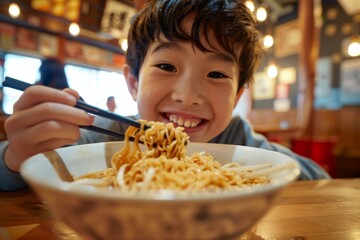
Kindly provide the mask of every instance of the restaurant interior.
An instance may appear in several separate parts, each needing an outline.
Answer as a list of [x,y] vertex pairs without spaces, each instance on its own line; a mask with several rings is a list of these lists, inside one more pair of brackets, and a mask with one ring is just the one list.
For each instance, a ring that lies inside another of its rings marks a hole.
[[[246,2],[259,21],[258,27],[262,34],[265,50],[261,61],[255,72],[253,84],[248,87],[235,109],[233,114],[239,114],[249,119],[255,131],[264,135],[272,141],[285,145],[301,155],[311,158],[317,162],[335,178],[351,178],[360,177],[360,92],[360,5],[357,0],[311,0],[307,1],[287,0],[255,0]],[[9,76],[34,84],[40,76],[38,71],[42,58],[56,58],[65,64],[65,70],[70,87],[75,88],[88,103],[106,109],[106,98],[114,95],[119,106],[117,113],[124,115],[136,114],[136,105],[128,92],[121,68],[125,62],[126,40],[130,18],[146,4],[144,0],[17,0],[1,0],[0,5],[0,79]],[[22,93],[1,86],[0,140],[6,140],[3,123],[12,112],[12,106]]]

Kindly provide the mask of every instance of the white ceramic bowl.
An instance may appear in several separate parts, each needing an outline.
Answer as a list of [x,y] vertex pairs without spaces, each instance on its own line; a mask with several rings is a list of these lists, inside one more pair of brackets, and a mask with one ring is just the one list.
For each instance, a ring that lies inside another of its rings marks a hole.
[[216,144],[189,143],[188,153],[206,151],[223,164],[234,161],[247,165],[271,162],[274,166],[285,164],[291,164],[286,170],[271,175],[271,184],[260,187],[251,187],[240,191],[218,194],[173,195],[164,193],[143,195],[139,194],[135,195],[104,192],[91,192],[76,190],[66,190],[67,180],[93,171],[102,170],[107,167],[113,153],[117,151],[123,146],[123,142],[113,142],[82,145],[58,149],[54,151],[36,155],[28,159],[21,167],[21,174],[49,208],[55,218],[65,223],[86,239],[230,239],[239,236],[252,226],[269,210],[280,191],[299,176],[300,168],[296,161],[285,155],[275,152],[254,148],[239,146]]

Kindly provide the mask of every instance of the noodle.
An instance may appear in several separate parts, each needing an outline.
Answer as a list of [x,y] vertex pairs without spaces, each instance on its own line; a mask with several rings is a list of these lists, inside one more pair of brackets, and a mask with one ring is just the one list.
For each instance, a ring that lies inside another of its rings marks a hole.
[[[102,171],[81,176],[75,180],[75,184],[84,179],[99,179],[104,180],[99,182],[90,181],[92,185],[96,185],[96,187],[118,188],[122,190],[131,192],[140,191],[160,190],[189,191],[189,192],[203,190],[213,191],[220,190],[229,190],[251,185],[264,184],[269,182],[268,178],[264,176],[251,178],[247,178],[246,175],[250,171],[238,171],[240,165],[236,163],[227,164],[222,166],[219,162],[214,160],[210,154],[203,152],[195,153],[190,156],[187,156],[186,144],[189,142],[189,138],[182,127],[174,127],[172,123],[152,122],[141,120],[141,129],[130,126],[126,132],[125,137],[125,146],[119,151],[114,154],[111,160],[111,168]],[[145,144],[145,150],[141,151],[140,144]],[[134,138],[134,143],[129,140],[130,136]],[[144,130],[145,124],[150,127]]]

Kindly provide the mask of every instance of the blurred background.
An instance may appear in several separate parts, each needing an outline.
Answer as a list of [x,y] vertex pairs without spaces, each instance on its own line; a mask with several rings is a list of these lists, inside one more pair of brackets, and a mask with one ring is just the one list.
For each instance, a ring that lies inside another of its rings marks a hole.
[[[266,50],[254,77],[254,83],[248,87],[234,111],[234,115],[240,115],[247,118],[254,125],[254,130],[266,136],[272,141],[280,143],[305,156],[312,158],[324,167],[335,178],[360,177],[360,77],[360,5],[358,0],[253,0],[244,2],[259,21],[258,27],[262,34],[263,45]],[[79,91],[86,102],[107,110],[106,102],[109,96],[113,96],[117,105],[115,112],[124,115],[131,115],[137,112],[136,105],[128,92],[122,72],[127,44],[126,39],[130,18],[145,5],[144,0],[22,0],[16,1],[2,0],[0,4],[0,79],[8,76],[32,83],[37,82],[40,78],[39,68],[43,59],[55,59],[62,63],[69,86]],[[12,106],[22,93],[18,91],[0,87],[0,108],[1,112],[0,139],[7,139],[3,128],[3,122],[12,112]]]

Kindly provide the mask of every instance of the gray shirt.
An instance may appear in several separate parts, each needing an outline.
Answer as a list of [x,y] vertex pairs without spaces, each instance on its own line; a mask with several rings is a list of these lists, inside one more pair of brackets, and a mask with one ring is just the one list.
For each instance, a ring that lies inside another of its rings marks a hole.
[[[304,180],[326,179],[330,178],[329,174],[325,171],[317,164],[311,160],[296,154],[284,146],[270,142],[262,135],[255,133],[249,123],[244,119],[239,116],[235,116],[224,131],[210,141],[211,143],[230,144],[247,146],[259,148],[276,151],[287,155],[297,160],[301,166],[301,174],[299,179]],[[0,191],[11,191],[20,190],[26,188],[27,186],[20,174],[12,171],[5,166],[4,159],[4,153],[8,144],[7,140],[0,143]],[[117,138],[85,130],[81,130],[82,132],[81,137],[76,144],[82,144],[112,141],[119,141],[124,139]],[[94,125],[115,131],[125,133],[128,126],[121,123],[98,117],[97,116]],[[130,118],[136,119],[139,116],[134,116]]]

